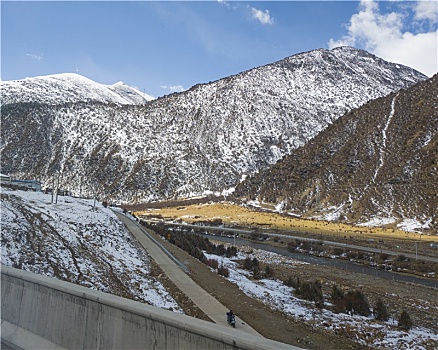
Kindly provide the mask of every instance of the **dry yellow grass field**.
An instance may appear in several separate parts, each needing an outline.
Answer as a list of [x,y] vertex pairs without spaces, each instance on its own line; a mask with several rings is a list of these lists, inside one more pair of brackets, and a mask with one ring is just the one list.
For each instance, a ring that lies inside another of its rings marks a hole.
[[272,229],[285,231],[289,230],[331,235],[347,235],[351,237],[360,236],[361,238],[409,240],[417,241],[438,242],[438,236],[421,235],[417,233],[408,232],[391,228],[371,227],[363,227],[331,222],[296,218],[275,213],[255,210],[229,203],[212,203],[210,204],[197,204],[185,206],[167,207],[160,209],[143,210],[135,213],[138,216],[146,217],[160,215],[165,219],[180,220],[189,223],[219,219],[224,223],[247,227]]

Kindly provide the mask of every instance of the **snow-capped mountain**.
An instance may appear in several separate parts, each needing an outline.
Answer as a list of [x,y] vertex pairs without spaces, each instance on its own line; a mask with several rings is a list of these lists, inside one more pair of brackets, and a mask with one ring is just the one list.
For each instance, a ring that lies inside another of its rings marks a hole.
[[296,148],[303,145],[346,112],[376,98],[426,79],[424,75],[410,68],[387,62],[366,52],[348,47],[329,50],[322,49],[296,55],[274,63],[206,84],[197,85],[186,91],[159,98],[143,105],[120,105],[90,102],[50,105],[43,101],[56,101],[57,88],[50,84],[39,103],[30,103],[31,99],[15,90],[3,88],[1,164],[3,173],[22,178],[35,178],[41,180],[44,186],[52,187],[58,184],[79,194],[97,193],[101,199],[136,202],[201,194],[206,190],[219,191],[236,186],[243,175],[252,174],[269,165],[273,164]]
[[122,82],[119,82],[112,85],[108,85],[108,89],[109,89],[126,100],[130,104],[142,104],[149,101],[151,101],[155,98],[151,96],[134,88],[129,86]]
[[304,146],[296,150],[273,166],[247,179],[236,188],[234,195],[248,199],[271,203],[287,211],[292,211],[296,214],[321,218],[327,220],[339,220],[364,225],[373,225],[392,224],[406,230],[407,226],[414,230],[435,233],[438,227],[438,74],[409,88],[372,101],[340,118]]
[[13,103],[34,102],[53,105],[66,103],[87,102],[93,102],[123,104],[143,104],[154,99],[153,97],[143,93],[121,82],[111,85],[100,84],[80,75],[72,73],[54,74],[53,75],[28,78],[21,80],[2,82],[1,87],[2,92],[1,97],[1,101],[2,105]]

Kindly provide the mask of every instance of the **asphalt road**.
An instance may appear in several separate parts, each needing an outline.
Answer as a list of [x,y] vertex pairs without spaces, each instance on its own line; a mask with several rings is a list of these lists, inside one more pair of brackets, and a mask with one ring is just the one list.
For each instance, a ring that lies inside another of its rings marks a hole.
[[[228,309],[212,296],[198,285],[189,277],[185,271],[185,266],[174,257],[140,225],[135,221],[120,213],[114,212],[118,217],[146,250],[151,257],[160,267],[169,279],[190,299],[215,323],[220,324],[224,326],[228,326],[226,319],[226,313]],[[255,335],[262,336],[252,328],[245,322],[236,316],[236,329],[230,327],[230,331],[243,331]]]
[[348,261],[336,259],[331,259],[304,254],[298,253],[290,252],[285,248],[273,246],[243,239],[213,235],[203,235],[209,238],[229,243],[234,243],[240,246],[249,246],[253,248],[259,249],[272,252],[298,260],[307,262],[313,264],[331,266],[355,272],[374,276],[385,279],[390,280],[412,283],[435,288],[438,288],[438,281],[435,279],[431,279],[423,278],[391,272],[392,271],[385,271],[374,268],[353,263]]
[[[326,245],[334,246],[338,246],[351,249],[375,253],[384,253],[393,256],[398,256],[402,254],[406,257],[413,259],[417,259],[432,262],[438,263],[438,258],[422,255],[389,250],[383,249],[349,244],[337,242],[318,239],[297,236],[266,232],[263,232],[262,234],[269,237],[287,238],[298,239],[303,241],[320,242]],[[165,223],[167,225],[182,227],[201,229],[205,229],[211,231],[220,231],[241,233],[248,234],[252,234],[256,232],[250,230],[246,230],[231,228],[208,226],[204,226],[187,224]],[[157,221],[149,220],[152,222],[156,222]]]
[[[278,247],[260,243],[250,240],[216,235],[204,234],[206,236],[221,241],[229,243],[234,243],[240,246],[249,246],[258,249],[269,251],[313,264],[331,266],[346,270],[369,275],[385,279],[422,285],[434,288],[438,288],[438,283],[437,279],[424,278],[387,271],[381,270],[371,267],[357,264],[348,261],[336,259],[331,259],[299,253],[290,252],[285,248]],[[187,228],[205,229],[211,231],[218,231],[233,232],[250,234],[254,231],[240,229],[184,224],[165,223],[166,225]],[[337,242],[327,241],[322,241],[327,245],[331,245],[371,252],[384,253],[395,256],[400,255],[400,252],[385,250],[375,249],[371,247],[365,247],[354,245],[350,245]],[[322,242],[316,239],[290,236],[273,233],[264,233],[262,234],[272,237],[283,237]],[[402,253],[412,259],[418,258],[438,263],[438,259],[431,257],[419,255]]]

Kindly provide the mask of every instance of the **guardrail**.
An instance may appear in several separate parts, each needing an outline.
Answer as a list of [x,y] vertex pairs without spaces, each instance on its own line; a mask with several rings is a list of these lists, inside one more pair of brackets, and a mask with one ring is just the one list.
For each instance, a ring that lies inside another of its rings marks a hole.
[[38,348],[51,349],[211,349],[237,350],[288,349],[295,350],[299,348],[212,323],[109,294],[93,290],[67,282],[1,265],[1,301],[2,343],[17,349],[34,349]]

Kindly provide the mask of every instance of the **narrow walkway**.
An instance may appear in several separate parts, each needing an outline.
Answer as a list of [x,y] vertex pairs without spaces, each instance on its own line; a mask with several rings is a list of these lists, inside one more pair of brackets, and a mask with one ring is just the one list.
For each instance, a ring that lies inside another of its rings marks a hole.
[[[175,258],[170,256],[170,253],[166,251],[136,222],[121,213],[115,212],[118,217],[126,226],[150,255],[152,259],[156,262],[171,281],[190,299],[214,322],[221,325],[228,326],[226,319],[226,313],[228,309],[198,285],[184,272],[182,264],[177,262]],[[230,327],[230,331],[243,331],[250,334],[261,336],[260,334],[236,316],[236,330]]]

